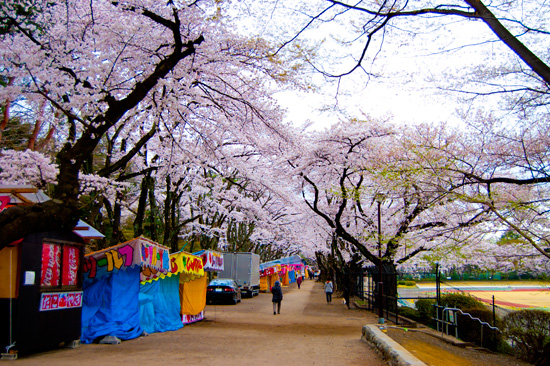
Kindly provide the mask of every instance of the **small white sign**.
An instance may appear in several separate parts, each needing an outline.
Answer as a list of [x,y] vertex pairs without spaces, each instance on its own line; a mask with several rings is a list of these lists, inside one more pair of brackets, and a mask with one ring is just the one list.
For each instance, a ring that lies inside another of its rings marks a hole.
[[24,284],[25,285],[34,285],[35,283],[35,272],[33,271],[25,271]]

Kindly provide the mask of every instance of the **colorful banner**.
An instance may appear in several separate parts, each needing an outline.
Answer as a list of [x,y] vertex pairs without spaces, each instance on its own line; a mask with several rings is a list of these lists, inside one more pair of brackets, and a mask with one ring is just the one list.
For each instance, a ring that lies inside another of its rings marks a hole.
[[41,280],[40,285],[46,287],[59,286],[60,276],[61,245],[55,244],[43,243],[42,250]]
[[263,277],[275,274],[281,271],[281,265],[278,264],[260,271],[260,276]]
[[74,292],[66,292],[46,293],[42,293],[41,296],[39,311],[43,311],[58,310],[82,307],[82,291],[78,291]]
[[204,319],[204,311],[201,311],[199,314],[195,315],[191,315],[183,314],[182,316],[182,320],[183,324],[188,324],[196,322]]
[[185,252],[178,252],[170,255],[170,272],[165,272],[157,271],[153,268],[147,267],[142,267],[140,282],[147,282],[168,276],[177,275],[175,274],[185,273],[187,278],[190,279],[204,276],[203,262],[202,258]]
[[156,272],[167,273],[170,271],[170,265],[169,248],[160,245],[143,237],[139,237],[119,245],[86,255],[84,263],[84,274],[90,278],[94,278],[98,276],[108,274],[116,270],[123,270],[134,265],[138,265]]
[[223,271],[224,269],[223,255],[222,253],[206,250],[199,256],[202,258],[205,271]]

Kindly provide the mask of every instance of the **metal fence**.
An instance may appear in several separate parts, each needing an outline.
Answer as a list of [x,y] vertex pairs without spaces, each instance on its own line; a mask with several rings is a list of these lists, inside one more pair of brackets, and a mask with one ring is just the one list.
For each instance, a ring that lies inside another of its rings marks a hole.
[[[393,267],[387,266],[382,267],[382,272],[380,276],[379,266],[371,266],[353,274],[355,280],[355,284],[352,289],[352,295],[357,297],[365,301],[367,310],[375,312],[382,315],[384,319],[391,320],[396,324],[400,324],[399,311],[399,306],[400,302],[409,301],[413,301],[421,299],[437,299],[437,297],[424,295],[419,291],[409,293],[404,296],[397,293],[397,287],[395,290],[397,296],[386,295],[383,286],[380,286],[380,282],[385,283],[393,283],[396,285],[399,274],[393,270]],[[436,280],[438,294],[440,289],[440,277],[433,275]]]
[[[474,322],[479,324],[480,334],[480,342],[479,346],[484,347],[484,330],[491,330],[495,332],[501,333],[501,330],[497,327],[467,313],[457,308],[452,308],[434,304],[436,316],[433,320],[435,320],[437,325],[437,330],[444,334],[449,335],[454,332],[454,337],[459,339],[459,327],[458,316],[459,314],[466,318],[468,318]],[[471,329],[471,324],[466,326]]]
[[[379,283],[383,281],[397,281],[397,273],[393,273],[386,268],[379,274],[378,267],[368,267],[354,274],[355,282],[351,293],[365,302],[367,310],[379,313],[381,306],[384,319],[399,324],[404,321],[400,316],[399,306],[408,301],[413,303],[420,299],[431,299],[435,300],[436,315],[434,319],[437,331],[443,334],[454,336],[458,339],[461,327],[465,332],[466,328],[471,332],[475,332],[476,327],[479,327],[479,335],[475,342],[483,348],[495,332],[501,333],[495,323],[495,314],[500,310],[494,303],[494,296],[492,305],[493,313],[493,320],[491,324],[459,309],[441,305],[441,276],[437,271],[433,277],[436,283],[435,291],[428,295],[417,289],[402,289],[397,296],[390,296],[380,292]],[[455,293],[459,289],[453,289]],[[476,322],[478,326],[471,324]],[[465,318],[469,319],[468,323]]]

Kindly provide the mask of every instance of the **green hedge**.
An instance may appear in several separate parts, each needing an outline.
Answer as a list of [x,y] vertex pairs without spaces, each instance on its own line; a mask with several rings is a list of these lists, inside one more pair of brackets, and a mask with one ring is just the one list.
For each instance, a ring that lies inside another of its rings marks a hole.
[[441,305],[453,308],[457,308],[462,310],[474,308],[480,308],[485,307],[483,303],[475,298],[467,294],[457,293],[452,293],[448,294],[441,295]]
[[399,315],[407,318],[417,322],[424,323],[424,321],[420,316],[418,311],[409,307],[403,306],[399,308],[398,309],[398,313]]
[[532,363],[545,364],[550,364],[550,313],[542,310],[521,310],[508,314],[503,320],[503,326],[506,336],[514,342],[514,347],[518,352],[518,356],[527,361]]
[[416,284],[416,282],[411,280],[400,280],[396,282],[398,285],[409,286],[415,286]]

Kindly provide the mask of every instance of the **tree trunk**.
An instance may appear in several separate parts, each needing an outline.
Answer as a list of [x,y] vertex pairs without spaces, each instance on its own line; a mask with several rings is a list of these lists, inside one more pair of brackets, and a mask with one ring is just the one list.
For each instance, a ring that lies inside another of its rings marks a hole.
[[138,207],[134,221],[133,228],[134,226],[134,237],[138,237],[142,235],[144,231],[143,227],[144,221],[147,202],[148,190],[148,185],[147,181],[148,181],[149,174],[142,179],[141,186],[141,191],[139,199]]

